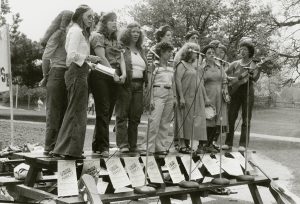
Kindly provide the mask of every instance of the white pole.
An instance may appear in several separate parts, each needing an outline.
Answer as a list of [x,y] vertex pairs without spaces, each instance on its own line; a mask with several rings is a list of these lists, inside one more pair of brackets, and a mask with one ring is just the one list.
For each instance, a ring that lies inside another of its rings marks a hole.
[[17,83],[16,88],[16,100],[15,107],[17,110],[18,106],[18,89],[19,87]]
[[11,145],[13,145],[14,141],[14,131],[13,114],[13,95],[12,78],[11,66],[10,49],[10,42],[9,31],[9,27],[10,26],[6,25],[6,29],[7,45],[7,51],[8,73],[9,83],[10,101],[10,112],[11,118],[10,122],[11,126]]

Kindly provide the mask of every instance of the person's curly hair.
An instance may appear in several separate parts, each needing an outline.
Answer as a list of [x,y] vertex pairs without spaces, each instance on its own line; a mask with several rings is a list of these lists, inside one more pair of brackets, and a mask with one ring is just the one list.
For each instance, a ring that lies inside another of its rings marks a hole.
[[171,52],[174,48],[172,44],[168,42],[162,42],[158,43],[155,47],[155,52],[160,58],[163,52],[164,53],[166,51],[167,51],[171,50]]
[[103,14],[100,18],[100,26],[98,32],[104,35],[107,39],[116,40],[117,40],[117,31],[114,32],[110,34],[108,31],[107,25],[108,21],[110,21],[118,18],[117,17],[117,16],[115,12],[111,12]]
[[163,25],[165,26],[161,26],[155,33],[155,38],[158,43],[162,41],[161,40],[169,30],[170,31],[172,32],[172,30],[170,26],[168,25]]
[[[120,40],[123,45],[128,46],[130,45],[132,36],[131,37],[131,32],[133,28],[139,28],[139,29],[141,28],[140,24],[136,22],[134,22],[129,24],[128,24],[125,30],[121,33]],[[136,43],[136,47],[140,49],[142,49],[142,47],[144,36],[143,32],[140,30],[140,33],[138,41]]]
[[185,43],[181,49],[178,51],[181,53],[180,60],[182,60],[186,62],[190,61],[191,60],[194,53],[195,52],[200,52],[200,46],[195,43],[187,42],[189,43]]
[[252,58],[254,56],[255,50],[254,45],[253,44],[249,42],[244,41],[239,44],[240,49],[242,47],[246,47],[248,50],[249,54],[249,58]]

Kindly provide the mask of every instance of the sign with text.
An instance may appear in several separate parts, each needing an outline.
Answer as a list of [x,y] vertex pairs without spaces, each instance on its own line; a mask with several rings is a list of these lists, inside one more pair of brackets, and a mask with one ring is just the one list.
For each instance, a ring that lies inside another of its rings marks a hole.
[[8,78],[10,62],[9,43],[8,26],[6,25],[0,27],[0,92],[10,91],[9,90],[9,82]]
[[132,183],[133,188],[134,187],[143,186],[144,184],[145,179],[145,175],[143,171],[143,169],[139,161],[139,158],[137,157],[124,157],[125,167],[129,176],[130,179]]
[[58,197],[63,197],[67,196],[78,195],[79,194],[78,189],[77,179],[75,161],[73,160],[58,160],[57,166],[58,172],[58,178],[57,182],[58,188]]
[[178,183],[184,180],[185,180],[184,176],[181,172],[179,165],[175,156],[168,156],[165,158],[165,162],[171,178],[173,182],[174,183]]
[[99,177],[100,167],[100,160],[98,159],[92,159],[88,160],[84,160],[83,167],[82,171],[81,176],[84,174],[88,174],[94,177],[94,178],[98,178]]
[[120,160],[120,158],[110,158],[110,159],[106,161],[106,165],[108,173],[114,189],[118,189],[126,186],[131,185],[131,183]]

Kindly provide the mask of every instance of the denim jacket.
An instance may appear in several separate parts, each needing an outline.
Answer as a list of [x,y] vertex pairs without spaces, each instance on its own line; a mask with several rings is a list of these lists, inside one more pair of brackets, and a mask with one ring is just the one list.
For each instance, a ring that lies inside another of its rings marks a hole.
[[[131,51],[129,47],[128,46],[124,46],[124,59],[126,67],[126,80],[124,85],[128,87],[130,86],[132,79],[132,68],[131,55]],[[147,76],[148,68],[147,61],[145,55],[144,50],[139,50],[139,52],[141,56],[145,62],[146,68],[143,74],[143,79],[145,84],[149,83],[148,82],[148,78]]]

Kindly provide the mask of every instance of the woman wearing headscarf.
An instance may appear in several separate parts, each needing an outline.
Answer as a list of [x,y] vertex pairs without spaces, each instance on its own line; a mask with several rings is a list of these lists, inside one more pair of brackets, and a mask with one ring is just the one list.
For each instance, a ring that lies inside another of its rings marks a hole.
[[68,105],[57,140],[53,153],[66,159],[71,159],[84,158],[82,154],[86,131],[87,113],[88,89],[87,78],[90,67],[88,66],[87,62],[91,62],[95,63],[101,60],[99,57],[90,55],[90,48],[89,44],[90,30],[93,20],[93,11],[88,5],[81,5],[76,10],[72,17],[72,24],[67,34],[66,39],[65,48],[67,53],[66,62],[68,69],[65,74],[65,81],[68,94]]
[[103,15],[100,19],[99,29],[94,33],[92,35],[90,41],[93,54],[94,53],[102,59],[101,63],[106,66],[113,68],[116,73],[113,78],[100,72],[92,70],[89,79],[89,84],[95,101],[96,121],[92,145],[92,150],[100,154],[105,157],[109,157],[109,125],[116,102],[118,88],[118,84],[124,84],[126,77],[126,69],[123,55],[123,51],[117,39],[117,16],[114,12],[110,12]]

